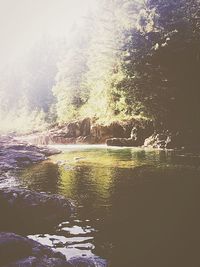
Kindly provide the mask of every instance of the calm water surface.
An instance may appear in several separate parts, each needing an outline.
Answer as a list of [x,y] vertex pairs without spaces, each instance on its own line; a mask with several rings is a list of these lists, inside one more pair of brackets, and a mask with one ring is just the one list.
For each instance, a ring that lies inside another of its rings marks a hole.
[[33,233],[30,237],[44,244],[49,245],[65,254],[68,258],[74,256],[96,256],[106,260],[109,266],[114,267],[175,267],[184,266],[195,267],[200,266],[200,156],[192,154],[183,154],[182,152],[147,150],[131,148],[108,148],[104,146],[59,146],[63,153],[52,157],[50,161],[32,166],[21,173],[20,182],[22,186],[39,191],[57,193],[73,199],[78,207],[76,212],[70,220],[64,222],[48,233]]

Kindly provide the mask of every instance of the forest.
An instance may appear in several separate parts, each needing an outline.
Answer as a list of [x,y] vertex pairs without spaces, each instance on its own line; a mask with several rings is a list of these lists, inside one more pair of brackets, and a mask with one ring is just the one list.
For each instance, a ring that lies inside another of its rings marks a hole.
[[[21,62],[1,70],[0,85],[0,119],[2,132],[14,131],[29,132],[36,130],[42,130],[57,122],[62,123],[77,119],[89,117],[106,124],[111,121],[121,121],[133,118],[144,119],[153,121],[156,129],[175,131],[188,131],[199,132],[199,118],[200,110],[199,101],[200,93],[199,89],[200,79],[200,51],[199,47],[200,35],[200,4],[198,0],[179,0],[175,1],[149,0],[145,1],[135,0],[104,0],[98,2],[98,8],[87,13],[83,18],[82,25],[75,24],[71,27],[70,38],[51,39],[48,35],[42,38]],[[24,120],[28,121],[25,125]]]

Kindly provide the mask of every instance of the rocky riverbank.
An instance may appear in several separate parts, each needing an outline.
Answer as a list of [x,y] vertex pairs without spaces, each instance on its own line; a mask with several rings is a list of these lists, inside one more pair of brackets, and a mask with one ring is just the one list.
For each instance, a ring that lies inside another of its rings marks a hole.
[[0,225],[0,266],[7,267],[47,267],[45,266],[58,267],[78,266],[93,267],[97,266],[106,267],[105,261],[94,258],[85,258],[76,257],[68,260],[61,253],[55,252],[47,246],[44,246],[28,238],[17,234],[24,233],[45,232],[62,222],[67,220],[73,212],[75,207],[72,201],[61,196],[28,190],[24,188],[20,188],[16,186],[15,176],[17,172],[27,166],[47,159],[51,155],[61,153],[58,150],[42,146],[31,145],[19,138],[15,138],[7,136],[0,136],[0,212],[1,216]]
[[60,151],[56,149],[50,148],[43,146],[38,147],[40,146],[31,145],[24,141],[22,141],[18,138],[14,138],[9,136],[0,136],[0,173],[1,173],[22,168],[28,165],[36,163],[47,159],[49,156],[60,153]]
[[66,261],[65,257],[61,253],[55,252],[51,249],[38,243],[38,242],[32,240],[25,237],[20,236],[16,234],[12,233],[0,232],[0,266],[7,267],[20,267],[36,266],[40,267],[47,266],[57,266],[68,267],[73,266]]
[[5,267],[106,267],[106,262],[98,258],[72,257],[68,262],[64,255],[59,252],[55,252],[47,246],[42,245],[35,241],[25,237],[12,233],[0,232],[0,266]]
[[156,127],[152,121],[141,119],[139,120],[133,119],[121,122],[113,122],[107,125],[99,124],[88,118],[85,119],[71,122],[60,125],[56,125],[47,131],[40,133],[24,136],[23,138],[33,144],[47,145],[50,144],[106,144],[109,146],[120,146],[139,147],[137,146],[149,147],[159,149],[194,149],[199,148],[198,142],[200,134],[199,132],[195,132],[190,129],[168,130],[160,127]]
[[103,144],[107,143],[108,145],[135,146],[140,146],[144,144],[144,140],[152,134],[153,134],[153,125],[151,121],[143,120],[138,120],[134,119],[121,122],[113,122],[107,125],[103,124],[98,124],[91,119],[87,118],[85,119],[71,122],[60,125],[57,125],[47,131],[40,133],[24,136],[23,138],[33,144],[47,145],[50,144]]

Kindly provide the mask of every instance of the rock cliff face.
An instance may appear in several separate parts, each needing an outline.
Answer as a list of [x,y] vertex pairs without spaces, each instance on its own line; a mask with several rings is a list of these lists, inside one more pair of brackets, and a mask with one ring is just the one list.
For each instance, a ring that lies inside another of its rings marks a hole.
[[177,131],[155,128],[152,121],[142,120],[137,120],[133,119],[128,121],[118,122],[113,122],[108,125],[94,123],[91,119],[87,118],[83,120],[67,123],[63,125],[58,125],[47,131],[42,133],[25,136],[24,139],[29,142],[36,145],[61,144],[106,144],[109,146],[123,146],[136,147],[141,146],[162,149],[177,149],[186,148],[193,149],[200,148],[198,144],[200,133],[193,132],[189,129],[181,129]]
[[136,147],[141,146],[143,145],[146,138],[150,136],[153,132],[153,126],[151,122],[145,121],[141,121],[139,122],[135,122],[132,126],[132,128],[129,138],[111,138],[106,140],[106,144],[109,146],[123,146]]
[[145,139],[150,136],[153,132],[152,127],[152,123],[143,120],[139,121],[133,119],[133,120],[122,122],[114,122],[107,125],[92,123],[92,119],[87,118],[81,121],[70,122],[64,125],[54,127],[54,128],[46,132],[37,135],[33,135],[25,138],[34,144],[81,144],[104,144],[107,142],[108,145],[133,146],[139,146],[143,144]]

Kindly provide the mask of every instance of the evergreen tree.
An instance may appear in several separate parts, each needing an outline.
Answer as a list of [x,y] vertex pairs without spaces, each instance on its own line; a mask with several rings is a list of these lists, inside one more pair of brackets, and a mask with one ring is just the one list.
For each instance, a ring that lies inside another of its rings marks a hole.
[[[198,18],[199,2],[182,0],[174,1],[149,0],[144,2],[138,16],[137,22],[130,30],[125,33],[123,65],[123,69],[125,76],[123,80],[118,84],[119,90],[124,90],[126,97],[126,104],[131,107],[129,111],[134,113],[136,105],[138,108],[138,113],[142,111],[151,116],[157,121],[169,128],[182,127],[184,123],[190,125],[192,113],[192,118],[198,119],[196,114],[199,114],[198,105],[196,102],[199,96],[199,91],[198,87],[199,81],[199,25]],[[184,100],[187,99],[187,104],[187,108]]]
[[85,88],[83,76],[88,70],[87,64],[88,50],[88,44],[90,36],[90,31],[87,27],[89,25],[86,25],[86,29],[85,28],[79,29],[78,25],[74,25],[72,30],[73,34],[69,43],[66,49],[66,52],[60,63],[59,62],[58,72],[56,76],[56,83],[53,88],[53,92],[57,100],[56,109],[59,122],[60,121],[64,121],[75,118],[77,115],[78,117],[80,107],[87,101],[88,95],[87,89]]

